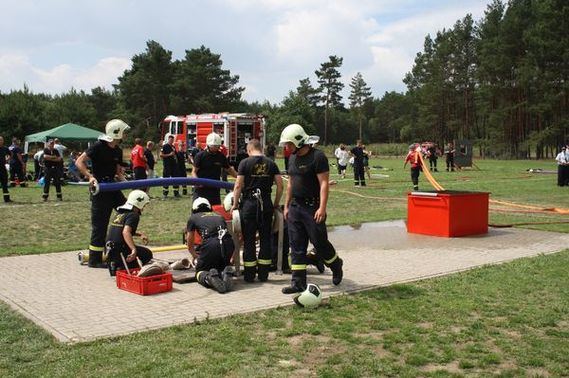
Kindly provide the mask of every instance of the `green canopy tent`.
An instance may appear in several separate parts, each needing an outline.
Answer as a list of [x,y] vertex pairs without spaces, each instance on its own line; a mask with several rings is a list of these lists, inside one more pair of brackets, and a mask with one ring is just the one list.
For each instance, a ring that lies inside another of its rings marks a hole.
[[27,154],[29,143],[44,143],[49,139],[53,139],[58,138],[63,141],[95,141],[103,132],[91,129],[72,123],[68,123],[49,130],[29,135],[25,137],[25,144],[24,149]]

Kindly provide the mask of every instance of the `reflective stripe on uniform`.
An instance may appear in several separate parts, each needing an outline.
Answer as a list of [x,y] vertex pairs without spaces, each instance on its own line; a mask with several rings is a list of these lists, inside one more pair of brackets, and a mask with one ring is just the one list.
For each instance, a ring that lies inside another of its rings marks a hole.
[[244,267],[253,267],[257,266],[257,261],[244,261]]
[[295,271],[296,270],[306,270],[307,265],[305,264],[292,264],[291,266],[291,270]]
[[338,256],[336,253],[332,258],[328,260],[324,260],[324,261],[326,264],[330,264],[334,262],[338,257]]
[[104,247],[100,247],[91,245],[89,245],[89,250],[96,251],[104,251]]
[[197,272],[196,276],[196,280],[198,280],[199,282],[201,274],[207,272],[205,271],[201,271]]
[[272,260],[270,259],[258,259],[257,261],[259,265],[270,265],[272,264]]

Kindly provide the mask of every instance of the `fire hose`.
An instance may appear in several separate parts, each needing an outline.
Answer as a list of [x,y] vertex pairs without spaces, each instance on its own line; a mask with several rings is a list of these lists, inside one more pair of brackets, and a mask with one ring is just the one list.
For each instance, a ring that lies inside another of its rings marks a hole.
[[234,184],[230,182],[202,178],[186,177],[174,177],[172,178],[160,178],[137,180],[132,181],[110,182],[111,183],[104,182],[100,183],[96,182],[93,188],[89,188],[94,196],[101,192],[115,191],[129,189],[138,189],[150,187],[163,186],[190,185],[233,190]]

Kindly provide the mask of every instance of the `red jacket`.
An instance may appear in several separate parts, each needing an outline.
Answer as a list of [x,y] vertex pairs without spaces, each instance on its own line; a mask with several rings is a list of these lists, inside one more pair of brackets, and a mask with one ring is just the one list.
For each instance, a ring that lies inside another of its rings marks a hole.
[[411,164],[411,168],[415,168],[422,165],[421,162],[421,160],[419,156],[420,152],[414,151],[410,151],[407,156],[405,160],[405,163],[409,163]]

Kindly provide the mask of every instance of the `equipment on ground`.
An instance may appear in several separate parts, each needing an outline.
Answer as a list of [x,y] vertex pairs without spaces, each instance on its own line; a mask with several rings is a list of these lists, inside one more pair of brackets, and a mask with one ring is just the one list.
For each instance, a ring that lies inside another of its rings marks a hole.
[[301,307],[313,308],[319,306],[322,300],[322,292],[319,286],[315,284],[309,283],[304,291],[297,295],[293,298],[294,302]]

